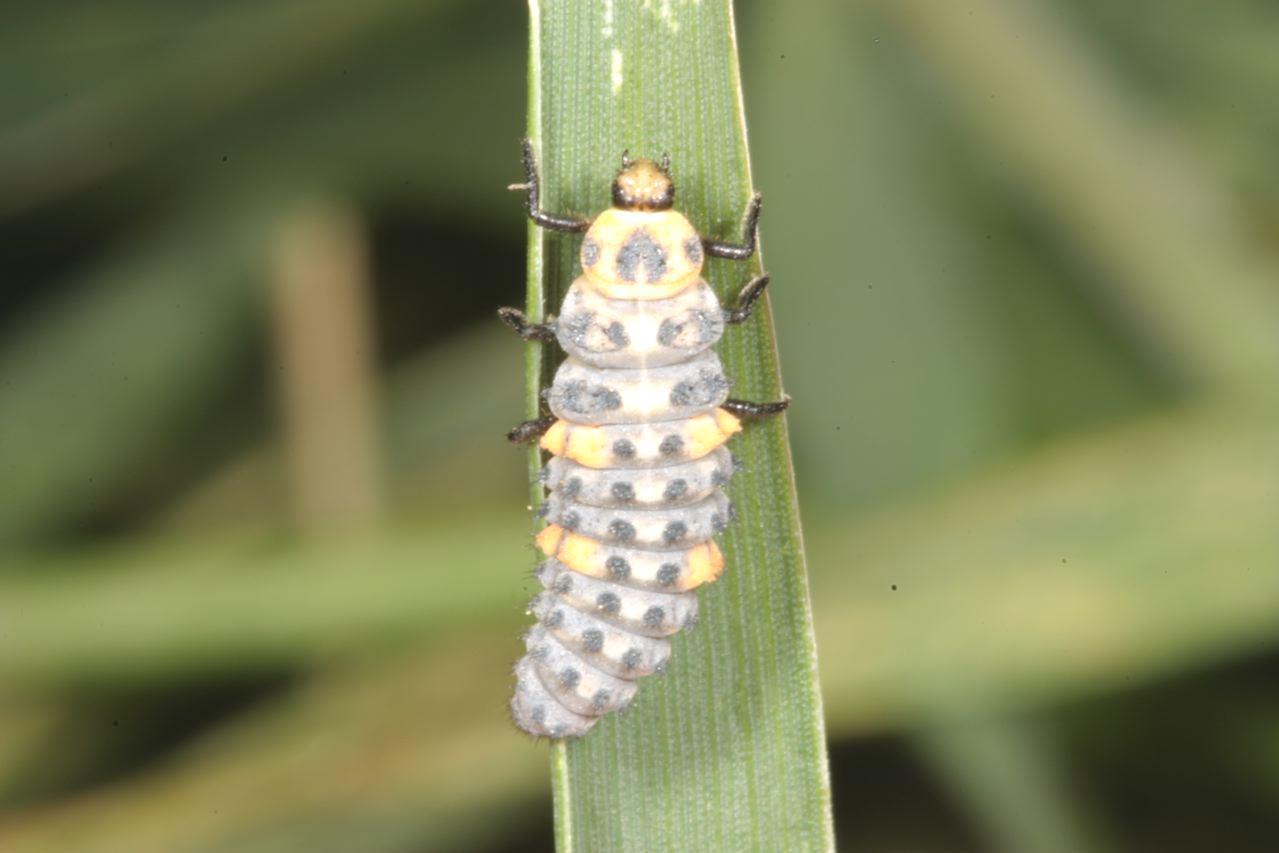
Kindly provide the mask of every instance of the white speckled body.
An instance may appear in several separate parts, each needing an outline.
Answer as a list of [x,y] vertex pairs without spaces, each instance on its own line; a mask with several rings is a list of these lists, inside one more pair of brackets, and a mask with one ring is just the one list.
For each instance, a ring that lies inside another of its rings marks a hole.
[[568,356],[543,396],[558,421],[543,437],[541,446],[553,455],[542,475],[549,494],[541,510],[548,523],[536,541],[547,557],[536,573],[544,588],[530,607],[538,622],[525,637],[527,653],[516,666],[517,686],[511,706],[515,723],[530,734],[558,738],[584,735],[604,713],[625,709],[635,695],[638,677],[663,671],[672,650],[668,637],[695,623],[698,610],[695,588],[718,577],[723,561],[713,539],[732,519],[732,507],[722,490],[734,470],[731,456],[722,444],[738,427],[736,419],[722,408],[730,386],[713,347],[724,332],[725,314],[700,272],[703,259],[700,239],[685,217],[672,211],[612,210],[601,214],[587,232],[582,249],[583,274],[570,288],[556,322],[557,339]]

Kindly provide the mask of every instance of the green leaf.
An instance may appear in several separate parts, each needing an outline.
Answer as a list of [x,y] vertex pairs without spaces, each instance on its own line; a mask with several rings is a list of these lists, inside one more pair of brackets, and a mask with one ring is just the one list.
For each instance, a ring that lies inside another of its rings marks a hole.
[[[556,833],[560,850],[812,850],[833,848],[824,734],[802,543],[786,425],[780,418],[748,425],[732,446],[744,465],[729,490],[740,515],[722,542],[727,560],[723,579],[700,593],[703,617],[698,632],[677,637],[671,670],[643,683],[636,706],[625,717],[605,718],[587,738],[552,746]],[[609,185],[623,150],[654,157],[669,152],[677,185],[677,205],[706,235],[733,236],[752,190],[732,10],[729,1],[579,4],[531,0],[530,135],[540,156],[544,207],[587,214],[608,206]],[[719,350],[738,397],[775,400],[782,393],[771,314],[766,303],[749,323],[729,331]],[[576,274],[577,238],[530,229],[528,310],[535,318],[554,311]],[[704,275],[726,303],[761,266],[759,257],[746,264],[712,260]],[[529,347],[528,412],[533,416],[554,355]]]

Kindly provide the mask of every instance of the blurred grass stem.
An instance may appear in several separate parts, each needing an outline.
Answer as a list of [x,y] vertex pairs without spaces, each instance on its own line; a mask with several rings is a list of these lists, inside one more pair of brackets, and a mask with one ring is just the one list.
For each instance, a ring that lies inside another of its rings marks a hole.
[[364,230],[355,212],[347,208],[323,202],[308,203],[283,221],[274,249],[271,278],[279,368],[277,375],[296,521],[312,536],[369,528],[382,514],[382,484],[370,298],[370,274]]

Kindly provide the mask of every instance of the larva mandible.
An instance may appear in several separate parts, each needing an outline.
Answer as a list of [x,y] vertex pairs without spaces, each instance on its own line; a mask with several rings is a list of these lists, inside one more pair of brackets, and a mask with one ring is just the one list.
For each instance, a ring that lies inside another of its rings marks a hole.
[[568,355],[543,396],[552,414],[518,425],[508,436],[514,442],[537,440],[553,456],[542,472],[548,496],[541,510],[549,523],[534,540],[547,558],[535,572],[544,589],[531,603],[538,622],[525,636],[526,653],[515,667],[517,686],[510,706],[516,726],[535,736],[561,738],[583,736],[604,713],[625,709],[634,697],[638,677],[663,671],[670,655],[670,636],[695,622],[698,610],[696,588],[719,577],[724,560],[713,538],[732,518],[732,506],[722,491],[735,465],[723,443],[742,428],[739,419],[783,412],[789,402],[755,403],[728,398],[729,384],[713,348],[727,325],[745,321],[769,280],[764,274],[744,285],[733,309],[725,310],[700,274],[705,255],[742,260],[754,255],[761,196],[754,194],[746,211],[740,244],[705,238],[673,206],[675,189],[666,156],[660,163],[625,156],[612,186],[613,206],[590,221],[542,211],[539,200],[539,176],[530,140],[522,145],[526,182],[510,187],[527,192],[528,215],[538,226],[562,232],[585,232],[580,253],[582,275],[572,284],[557,318],[538,325],[514,308],[501,308],[498,315],[528,340],[557,341]]

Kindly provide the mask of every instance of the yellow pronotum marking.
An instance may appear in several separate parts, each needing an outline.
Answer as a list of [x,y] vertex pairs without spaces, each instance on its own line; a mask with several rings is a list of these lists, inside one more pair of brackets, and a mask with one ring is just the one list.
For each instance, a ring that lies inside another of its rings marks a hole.
[[717,579],[723,571],[724,561],[722,553],[712,539],[700,545],[696,546],[689,551],[687,560],[688,570],[685,580],[685,589],[692,589]]
[[[675,210],[652,211],[611,208],[600,213],[592,224],[583,243],[583,268],[586,284],[608,298],[648,300],[669,298],[697,281],[703,264],[699,235],[687,219]],[[628,243],[638,234],[659,251],[662,260],[660,279],[648,280],[649,267],[639,262],[631,269],[634,279],[623,279],[618,262]],[[685,245],[695,246],[692,256]]]

